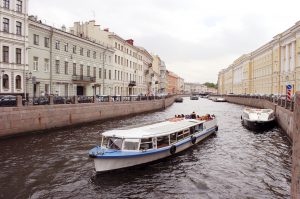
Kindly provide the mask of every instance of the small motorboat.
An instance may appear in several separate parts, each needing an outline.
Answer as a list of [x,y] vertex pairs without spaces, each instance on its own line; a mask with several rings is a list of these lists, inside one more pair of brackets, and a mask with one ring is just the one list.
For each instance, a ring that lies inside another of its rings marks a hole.
[[176,103],[182,103],[183,102],[183,98],[181,97],[177,97],[175,100]]
[[195,95],[191,95],[193,96],[190,96],[190,100],[199,100],[199,97]]
[[89,151],[89,156],[93,158],[96,172],[103,172],[141,165],[162,159],[176,154],[193,146],[217,131],[218,131],[217,120],[214,116],[209,115],[202,117],[197,117],[194,119],[186,119],[189,118],[195,118],[194,112],[191,117],[181,118],[175,117],[159,123],[133,128],[112,130],[102,133],[101,145],[94,148]]
[[271,109],[256,109],[246,108],[246,110],[245,108],[241,117],[242,123],[242,124],[246,127],[251,130],[265,130],[271,128],[275,125],[275,115],[273,110]]
[[216,102],[226,102],[226,99],[221,97],[218,97],[213,100]]

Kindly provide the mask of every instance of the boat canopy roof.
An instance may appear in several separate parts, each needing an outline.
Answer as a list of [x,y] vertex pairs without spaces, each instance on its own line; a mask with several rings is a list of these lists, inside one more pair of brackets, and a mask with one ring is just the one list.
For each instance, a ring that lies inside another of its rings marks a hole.
[[185,129],[189,128],[198,124],[200,124],[206,122],[202,120],[190,119],[181,119],[183,120],[175,121],[166,121],[154,124],[148,125],[142,127],[138,127],[129,129],[118,129],[105,132],[102,135],[106,137],[112,137],[134,139],[149,138],[154,137],[163,136],[171,134],[175,132],[181,131]]
[[244,109],[244,112],[249,113],[247,114],[252,113],[270,113],[275,112],[271,109],[255,109],[248,108]]

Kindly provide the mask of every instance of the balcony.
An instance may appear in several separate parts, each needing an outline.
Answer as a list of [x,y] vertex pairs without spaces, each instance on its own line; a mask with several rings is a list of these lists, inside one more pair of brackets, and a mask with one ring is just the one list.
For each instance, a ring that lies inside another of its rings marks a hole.
[[136,81],[130,81],[129,85],[127,86],[132,87],[136,86]]
[[96,78],[94,77],[87,76],[77,75],[73,75],[72,78],[73,81],[86,82],[95,82],[96,80]]

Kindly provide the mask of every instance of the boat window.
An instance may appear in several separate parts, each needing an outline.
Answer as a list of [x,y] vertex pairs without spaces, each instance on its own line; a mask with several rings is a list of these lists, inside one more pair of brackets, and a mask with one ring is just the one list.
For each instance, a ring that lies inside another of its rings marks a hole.
[[124,144],[124,150],[138,150],[139,144],[139,139],[125,139]]
[[198,131],[202,131],[203,129],[203,124],[198,124],[200,125],[196,125],[195,130]]
[[176,137],[176,133],[172,133],[170,136],[170,142],[171,144],[176,142],[177,141]]
[[178,141],[184,138],[184,136],[183,131],[179,131],[181,132],[177,132],[177,139]]
[[143,138],[142,140],[141,138],[140,150],[146,150],[154,148],[153,147],[153,145],[152,138]]
[[190,134],[190,130],[188,129],[186,129],[183,131],[184,137],[188,137]]
[[191,127],[190,128],[190,134],[194,134],[195,132],[195,126]]
[[162,137],[157,137],[157,148],[161,148],[164,147],[169,146],[169,136],[160,136]]
[[107,147],[108,149],[112,149],[121,150],[123,141],[123,139],[119,138],[108,138],[108,142]]

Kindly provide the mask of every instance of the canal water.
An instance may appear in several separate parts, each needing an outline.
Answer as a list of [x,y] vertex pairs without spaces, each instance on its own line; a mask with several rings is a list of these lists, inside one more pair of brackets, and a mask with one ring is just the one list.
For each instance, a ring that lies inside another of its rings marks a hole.
[[[291,146],[280,129],[276,128],[261,134],[256,134],[243,128],[240,121],[240,117],[243,106],[226,103],[218,103],[203,99],[192,101],[184,97],[184,102],[175,104],[163,111],[109,121],[101,122],[70,128],[49,133],[31,135],[0,141],[0,198],[8,199],[13,198],[190,198],[290,198],[291,170]],[[93,162],[88,156],[88,150],[95,146],[99,141],[99,133],[114,128],[163,120],[178,114],[190,114],[193,110],[200,114],[213,113],[218,117],[219,132],[194,147],[175,156],[154,164],[119,172],[95,175]]]

